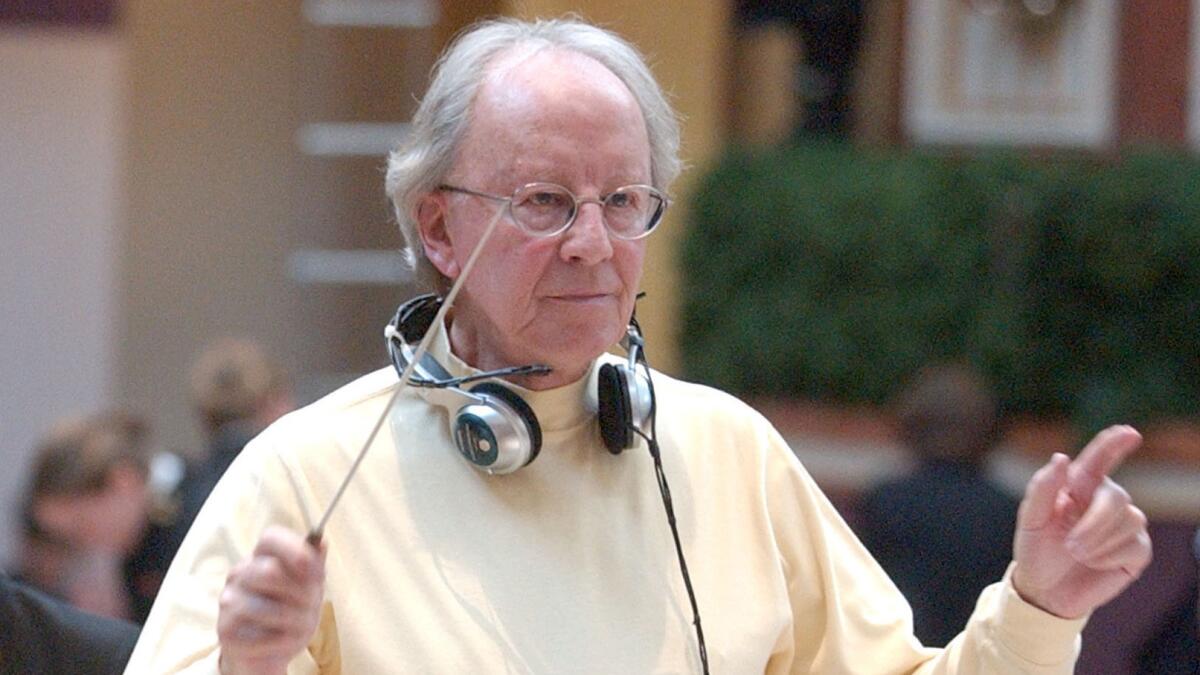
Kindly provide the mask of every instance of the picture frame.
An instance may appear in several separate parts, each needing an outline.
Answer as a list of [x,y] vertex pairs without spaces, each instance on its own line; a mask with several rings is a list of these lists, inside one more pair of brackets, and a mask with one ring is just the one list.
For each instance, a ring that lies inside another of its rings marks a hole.
[[1108,0],[1060,0],[1054,13],[1044,16],[1024,15],[1024,4],[1002,0],[910,0],[905,34],[906,60],[903,107],[905,133],[915,143],[940,144],[1001,144],[1035,146],[1104,147],[1114,141],[1116,121],[1116,54],[1119,23],[1118,5]]

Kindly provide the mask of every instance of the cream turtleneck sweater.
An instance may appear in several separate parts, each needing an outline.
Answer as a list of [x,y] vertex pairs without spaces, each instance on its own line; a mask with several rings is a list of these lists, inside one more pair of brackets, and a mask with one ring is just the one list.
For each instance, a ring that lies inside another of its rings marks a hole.
[[[323,620],[309,647],[290,664],[292,673],[699,673],[691,613],[645,443],[616,456],[604,450],[588,400],[595,387],[596,363],[588,378],[548,391],[517,390],[537,414],[545,440],[536,461],[510,475],[488,476],[461,458],[450,439],[446,411],[425,401],[419,388],[403,391],[325,531],[328,553]],[[945,651],[922,648],[911,635],[911,612],[903,598],[829,504],[776,431],[758,414],[722,392],[655,374],[659,441],[702,618],[712,673],[1072,673],[1082,621],[1059,620],[1021,601],[1006,579],[986,590],[966,630]],[[305,533],[326,506],[398,382],[393,369],[374,372],[276,423],[248,446],[213,491],[173,564],[126,672],[131,673],[216,673],[218,597],[231,564],[250,554],[263,527],[279,523]],[[431,351],[456,376],[472,371],[452,355],[443,336]]]

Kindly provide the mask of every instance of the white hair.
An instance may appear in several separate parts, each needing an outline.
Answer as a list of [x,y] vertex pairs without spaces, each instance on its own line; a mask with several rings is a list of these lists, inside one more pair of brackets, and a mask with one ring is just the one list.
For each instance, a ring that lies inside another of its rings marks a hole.
[[519,47],[531,53],[552,47],[580,53],[602,64],[624,83],[635,98],[645,121],[650,150],[651,183],[665,193],[680,171],[678,118],[639,51],[615,33],[573,18],[527,21],[506,18],[484,21],[464,31],[442,55],[434,69],[431,83],[413,118],[407,135],[389,156],[385,186],[405,242],[405,256],[420,282],[440,285],[445,281],[425,256],[416,221],[416,206],[423,196],[435,190],[453,166],[457,149],[468,129],[471,106],[482,81],[489,74],[486,67],[496,56]]

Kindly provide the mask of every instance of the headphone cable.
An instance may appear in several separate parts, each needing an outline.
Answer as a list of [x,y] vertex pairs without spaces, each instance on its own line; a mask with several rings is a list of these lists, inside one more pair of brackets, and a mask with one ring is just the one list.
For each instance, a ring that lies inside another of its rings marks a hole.
[[655,469],[656,479],[659,486],[668,523],[670,527],[685,587],[693,614],[693,623],[697,637],[698,649],[703,675],[709,675],[709,670],[706,647],[698,605],[680,539],[670,490],[663,467],[657,437],[656,421],[657,403],[649,367],[645,360],[645,352],[642,348],[640,360],[645,371],[650,394],[651,404],[649,416],[651,434],[647,436],[635,423],[630,425],[633,430],[646,441]]

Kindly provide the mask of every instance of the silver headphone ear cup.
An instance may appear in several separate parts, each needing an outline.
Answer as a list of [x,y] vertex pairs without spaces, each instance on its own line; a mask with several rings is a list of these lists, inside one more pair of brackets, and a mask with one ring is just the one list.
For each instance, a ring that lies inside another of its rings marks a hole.
[[635,428],[645,430],[652,406],[652,396],[649,382],[645,374],[641,370],[637,370],[633,373],[625,373],[627,392],[630,408],[630,423]]
[[[460,453],[470,462],[488,473],[501,474],[512,472],[533,461],[540,451],[542,440],[540,425],[533,410],[518,394],[496,382],[483,382],[468,390],[460,388],[459,383],[431,354],[427,353],[412,368],[412,381],[421,381],[425,387],[423,396],[431,403],[447,410],[451,415],[451,434]],[[432,293],[418,296],[400,306],[384,333],[390,359],[397,373],[402,376],[410,366],[414,341],[419,341],[431,327],[443,300]],[[548,367],[532,365],[524,368],[502,370],[546,372]],[[483,376],[511,374],[497,371]]]
[[452,433],[459,451],[466,459],[489,473],[496,474],[510,473],[532,462],[540,451],[542,436],[540,425],[531,407],[517,394],[497,383],[483,382],[470,389],[470,393],[484,400],[462,406],[456,413],[452,425]]

